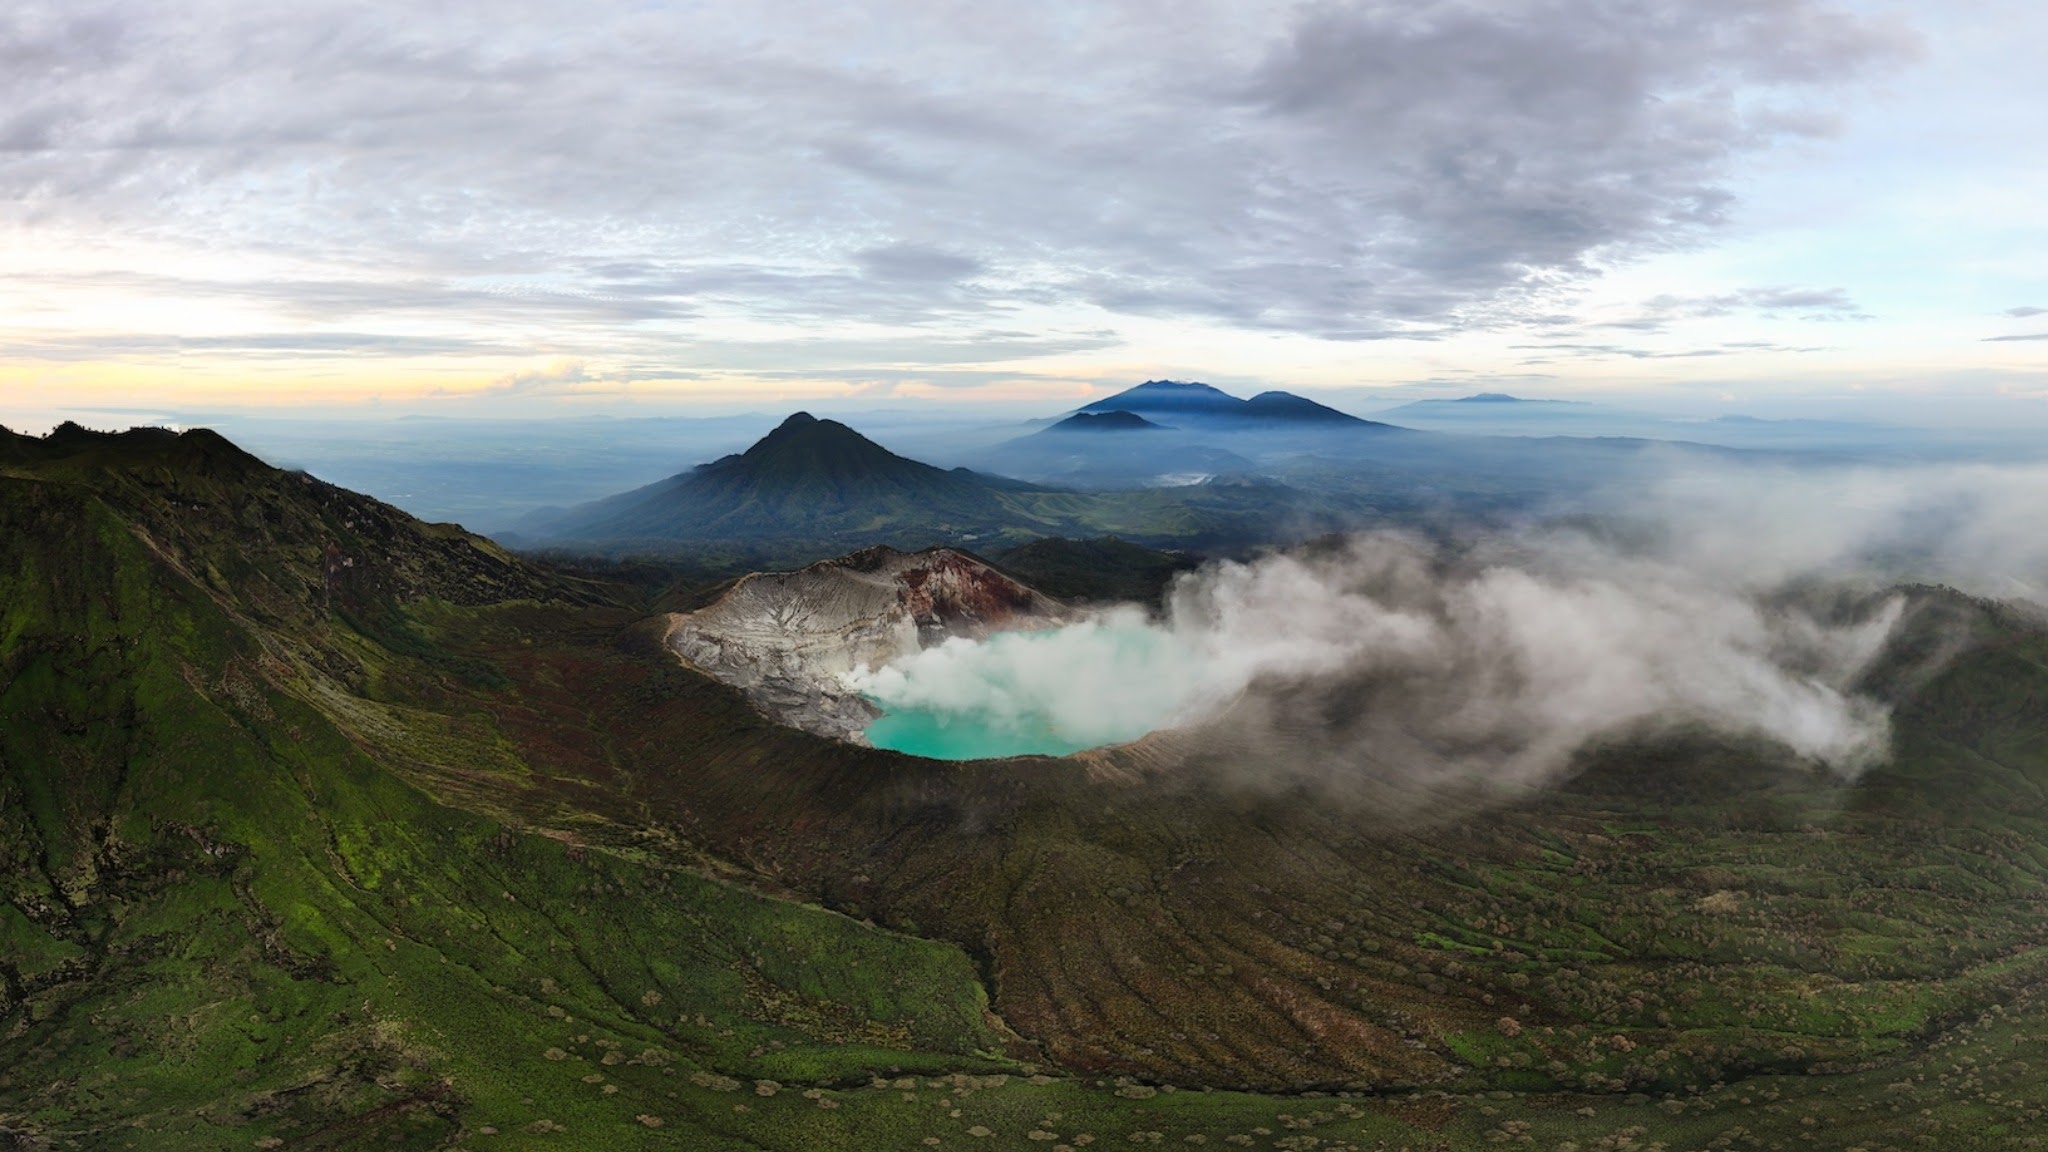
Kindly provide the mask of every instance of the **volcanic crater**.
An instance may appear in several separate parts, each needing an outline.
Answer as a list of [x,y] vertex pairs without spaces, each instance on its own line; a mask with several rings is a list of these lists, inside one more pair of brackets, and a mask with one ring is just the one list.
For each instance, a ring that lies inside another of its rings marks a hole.
[[846,742],[866,744],[865,730],[883,711],[844,682],[859,667],[878,668],[954,637],[981,639],[998,632],[1055,628],[1079,618],[1075,611],[966,553],[942,547],[908,553],[885,547],[875,547],[788,573],[755,573],[740,579],[719,599],[699,611],[670,615],[666,646],[690,666],[741,691],[756,708],[779,723]]

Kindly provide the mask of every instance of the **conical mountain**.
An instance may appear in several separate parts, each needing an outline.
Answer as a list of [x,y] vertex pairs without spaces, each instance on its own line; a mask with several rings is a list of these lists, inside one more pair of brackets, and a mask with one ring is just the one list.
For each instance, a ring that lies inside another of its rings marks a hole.
[[1064,436],[1071,433],[1158,431],[1166,427],[1134,412],[1114,410],[1102,412],[1078,412],[1047,427],[1035,435]]
[[912,548],[1029,526],[1035,532],[1044,526],[1015,506],[1014,494],[1032,491],[1028,486],[963,469],[945,470],[897,455],[842,423],[798,412],[749,448],[649,486],[572,509],[529,527],[536,534],[555,541],[604,544],[613,547],[684,541],[845,540],[856,547],[881,542]]
[[1373,422],[1356,417],[1298,395],[1278,390],[1260,393],[1244,403],[1241,413],[1244,417],[1267,422],[1281,422],[1360,426],[1373,426]]
[[843,424],[798,411],[744,452],[720,459],[685,474],[696,496],[727,495],[739,503],[800,501],[811,513],[842,511],[888,496],[942,499],[980,491],[985,486],[969,473],[951,472],[899,456]]

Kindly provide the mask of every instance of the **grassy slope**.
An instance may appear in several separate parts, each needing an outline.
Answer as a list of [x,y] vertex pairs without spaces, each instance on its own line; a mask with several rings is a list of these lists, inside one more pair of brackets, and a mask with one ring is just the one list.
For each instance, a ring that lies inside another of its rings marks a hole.
[[[368,758],[312,702],[333,691],[325,676],[150,550],[96,495],[69,485],[0,479],[7,570],[0,577],[5,664],[0,700],[0,842],[6,848],[5,989],[7,1070],[0,1074],[0,1127],[98,1147],[244,1147],[267,1138],[345,1145],[386,1138],[437,1147],[466,1125],[625,1131],[698,1148],[735,1115],[722,1092],[691,1082],[689,1072],[715,1067],[751,1077],[864,1082],[873,1069],[986,1069],[1000,1050],[971,967],[957,949],[889,934],[830,913],[761,897],[686,869],[579,849],[435,803]],[[363,680],[373,696],[402,662],[355,637]]]
[[1047,538],[995,553],[991,558],[1005,570],[1047,595],[1071,601],[1158,603],[1175,576],[1198,567],[1200,561],[1186,553],[1162,551],[1110,537],[1082,540]]
[[[726,692],[662,662],[600,591],[518,571],[468,544],[270,474],[189,483],[190,461],[108,473],[76,460],[14,465],[61,482],[0,479],[0,845],[8,907],[0,913],[0,1129],[77,1147],[401,1146],[866,1148],[1202,1141],[1272,1148],[1416,1146],[1940,1146],[2023,1139],[2043,1100],[2044,1008],[2035,999],[2041,931],[2044,641],[2019,623],[1964,611],[1981,642],[1905,707],[1898,764],[1852,789],[1781,772],[1741,748],[1619,753],[1566,791],[1470,822],[1394,830],[1358,810],[1195,786],[1134,759],[950,768],[828,746],[756,721]],[[1303,1098],[1191,1089],[1233,1083],[1361,1094]],[[984,985],[1020,1039],[981,1013]],[[1022,1060],[1080,1073],[1030,1080]],[[320,532],[358,562],[335,571]],[[797,903],[807,897],[903,931]]]

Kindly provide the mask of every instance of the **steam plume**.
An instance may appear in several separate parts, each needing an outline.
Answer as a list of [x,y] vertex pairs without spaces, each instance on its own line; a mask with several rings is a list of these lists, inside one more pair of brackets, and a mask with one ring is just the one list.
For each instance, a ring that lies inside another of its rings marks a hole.
[[1210,719],[1267,727],[1301,753],[1304,739],[1324,758],[1352,753],[1374,761],[1483,774],[1496,783],[1529,782],[1559,768],[1574,751],[1597,738],[1687,724],[1771,739],[1846,774],[1882,754],[1888,731],[1883,709],[1848,689],[1856,674],[1877,650],[1898,614],[1895,598],[1848,625],[1824,623],[1798,610],[1690,584],[1675,574],[1630,564],[1610,576],[1547,571],[1539,564],[1463,566],[1415,540],[1376,534],[1357,538],[1335,552],[1215,565],[1181,581],[1159,621],[1126,607],[1058,631],[951,640],[878,671],[855,673],[855,685],[887,707],[924,709],[1019,728],[1042,725],[1078,743],[1108,743]]
[[2048,470],[1991,468],[1675,473],[1586,527],[1542,529],[1453,546],[1387,533],[1358,535],[1340,545],[1209,567],[1180,579],[1157,618],[1131,606],[1108,610],[1063,630],[951,640],[882,669],[858,669],[849,682],[890,709],[913,708],[1019,730],[1049,730],[1079,745],[1127,741],[1159,729],[1192,726],[1295,770],[1371,772],[1514,787],[1549,779],[1589,744],[1689,727],[1770,741],[1846,777],[1884,757],[1889,741],[1887,709],[1855,687],[1901,616],[1900,596],[1860,595],[1853,611],[1797,592],[1818,582],[1936,578],[2010,596],[2042,588],[2048,545],[2026,527],[2048,486]]

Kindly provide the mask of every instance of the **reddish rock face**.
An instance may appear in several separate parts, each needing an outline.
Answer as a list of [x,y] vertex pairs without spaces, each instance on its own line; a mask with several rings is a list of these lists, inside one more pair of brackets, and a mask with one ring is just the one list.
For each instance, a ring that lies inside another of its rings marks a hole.
[[980,563],[948,550],[929,553],[930,562],[899,573],[899,600],[922,632],[935,629],[950,630],[973,626],[1000,628],[1019,618],[1042,614],[1042,599],[1034,591]]

